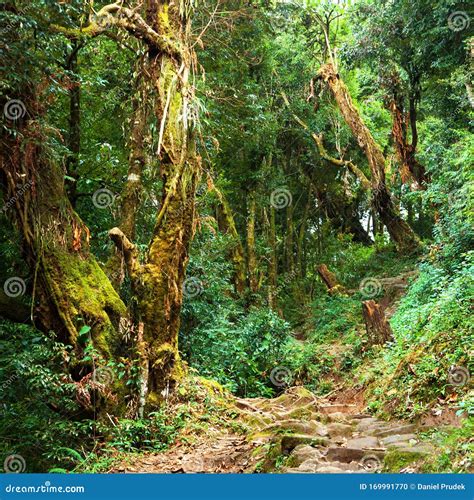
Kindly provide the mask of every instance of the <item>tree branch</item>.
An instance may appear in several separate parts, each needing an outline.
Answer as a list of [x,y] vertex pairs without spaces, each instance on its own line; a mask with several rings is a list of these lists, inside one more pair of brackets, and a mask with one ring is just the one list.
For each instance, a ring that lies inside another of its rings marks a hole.
[[345,167],[359,179],[364,189],[369,190],[371,186],[370,182],[364,173],[351,161],[340,159],[330,156],[324,146],[322,133],[318,134],[314,132],[310,131],[309,127],[301,118],[291,111],[290,104],[288,98],[283,90],[279,91],[286,105],[290,111],[294,120],[303,128],[310,133],[317,147],[319,153],[321,157],[330,163],[339,167]]
[[92,37],[107,33],[110,27],[115,26],[125,30],[131,34],[136,38],[141,40],[149,46],[181,59],[183,51],[179,44],[168,37],[162,35],[153,30],[139,14],[133,10],[123,6],[117,2],[103,7],[95,14],[91,17],[89,26],[78,28],[69,28],[53,24],[51,26],[52,29],[65,35],[72,38]]
[[136,276],[139,271],[140,266],[138,260],[138,251],[136,247],[117,226],[109,231],[109,236],[114,243],[118,250],[123,254],[126,265],[130,276],[132,277]]

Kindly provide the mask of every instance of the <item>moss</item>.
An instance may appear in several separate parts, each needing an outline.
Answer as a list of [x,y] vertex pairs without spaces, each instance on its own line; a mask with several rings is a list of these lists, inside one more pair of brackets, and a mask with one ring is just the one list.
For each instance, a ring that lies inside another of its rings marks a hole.
[[214,393],[215,394],[224,395],[226,392],[223,386],[216,381],[211,379],[207,379],[203,377],[197,377],[198,383],[199,383],[206,388],[210,390],[210,392]]
[[42,260],[44,275],[59,314],[68,331],[72,345],[77,344],[77,332],[84,324],[92,327],[92,337],[94,345],[104,356],[110,358],[118,343],[117,330],[111,322],[126,314],[126,308],[122,301],[106,276],[93,257],[83,258],[78,254],[72,254],[61,249],[56,249],[43,255]]
[[398,472],[402,469],[408,465],[413,463],[423,458],[423,455],[417,452],[404,451],[400,450],[390,450],[385,456],[384,461],[384,465],[387,472]]

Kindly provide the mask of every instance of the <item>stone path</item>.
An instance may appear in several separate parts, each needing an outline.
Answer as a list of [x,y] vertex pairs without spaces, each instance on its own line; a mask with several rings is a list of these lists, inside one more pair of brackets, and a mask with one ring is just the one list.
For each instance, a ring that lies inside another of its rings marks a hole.
[[239,422],[245,422],[251,430],[248,435],[238,435],[218,429],[212,429],[193,444],[182,442],[163,453],[149,454],[138,457],[131,463],[122,463],[110,472],[179,473],[214,473],[271,472],[294,473],[353,473],[382,471],[388,465],[391,471],[414,472],[418,461],[435,452],[431,444],[420,442],[415,424],[398,421],[385,422],[360,412],[360,407],[352,404],[333,404],[314,395],[302,387],[293,387],[277,398],[233,399]]

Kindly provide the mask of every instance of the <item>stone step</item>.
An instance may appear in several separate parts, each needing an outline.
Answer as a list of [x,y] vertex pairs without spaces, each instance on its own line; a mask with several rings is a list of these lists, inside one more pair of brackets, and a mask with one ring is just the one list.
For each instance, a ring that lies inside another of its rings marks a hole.
[[349,411],[353,410],[358,406],[354,404],[324,404],[319,407],[321,413],[327,415],[333,413],[344,413],[344,411]]
[[337,461],[345,463],[349,463],[354,461],[357,462],[361,461],[363,458],[369,455],[373,455],[378,457],[382,459],[385,453],[385,450],[375,449],[361,449],[357,448],[337,447],[329,447],[325,456],[325,457],[328,462]]
[[292,451],[299,445],[326,446],[328,446],[329,442],[328,438],[324,437],[320,437],[312,435],[300,434],[290,434],[282,436],[281,441],[281,445],[282,453],[288,454]]
[[402,444],[406,445],[409,441],[418,439],[416,435],[412,433],[408,433],[410,434],[397,434],[388,436],[380,440],[382,444],[386,446],[391,445],[398,445]]
[[346,444],[347,448],[362,449],[368,449],[375,448],[379,447],[379,441],[376,437],[370,436],[362,436],[364,437],[359,437],[348,440]]
[[379,437],[388,437],[386,436],[405,434],[411,433],[416,430],[416,424],[404,424],[396,426],[391,425],[387,426],[384,430],[384,428],[372,431],[372,435]]
[[353,431],[352,425],[338,422],[332,422],[327,425],[327,430],[330,438],[338,436],[348,437],[352,435]]

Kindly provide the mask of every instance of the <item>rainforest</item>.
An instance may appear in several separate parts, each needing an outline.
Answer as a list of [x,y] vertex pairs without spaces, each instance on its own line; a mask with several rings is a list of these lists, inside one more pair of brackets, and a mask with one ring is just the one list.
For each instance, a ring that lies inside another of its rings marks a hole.
[[121,0],[1,0],[0,5],[0,464],[5,472],[98,473],[474,473],[474,332],[473,328],[474,266],[473,69],[474,45],[472,4],[451,0]]

